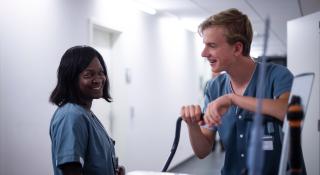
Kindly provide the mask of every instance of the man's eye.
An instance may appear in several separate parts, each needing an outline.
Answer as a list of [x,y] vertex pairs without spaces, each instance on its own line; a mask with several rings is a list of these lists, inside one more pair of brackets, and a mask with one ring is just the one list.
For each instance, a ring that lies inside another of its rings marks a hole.
[[210,44],[209,47],[214,48],[216,48],[216,45],[214,44]]

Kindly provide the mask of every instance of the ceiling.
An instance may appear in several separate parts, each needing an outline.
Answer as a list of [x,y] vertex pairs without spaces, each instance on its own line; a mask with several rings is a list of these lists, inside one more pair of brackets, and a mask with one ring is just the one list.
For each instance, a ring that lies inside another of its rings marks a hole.
[[201,23],[205,19],[213,14],[229,8],[237,8],[249,16],[253,26],[254,35],[251,52],[254,56],[262,55],[263,51],[265,27],[265,19],[269,16],[270,26],[266,55],[271,56],[281,55],[286,55],[287,45],[286,30],[287,32],[286,25],[287,21],[301,17],[315,12],[320,11],[320,0],[135,0],[135,1],[153,8],[159,13],[168,13],[177,17],[182,21],[189,21],[192,25],[192,30],[197,31],[197,25]]

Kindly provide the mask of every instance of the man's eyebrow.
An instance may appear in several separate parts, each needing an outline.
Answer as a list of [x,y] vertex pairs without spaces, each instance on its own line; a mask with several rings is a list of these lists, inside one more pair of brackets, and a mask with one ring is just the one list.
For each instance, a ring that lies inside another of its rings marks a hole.
[[206,42],[208,43],[204,43],[207,45],[218,45],[214,42]]

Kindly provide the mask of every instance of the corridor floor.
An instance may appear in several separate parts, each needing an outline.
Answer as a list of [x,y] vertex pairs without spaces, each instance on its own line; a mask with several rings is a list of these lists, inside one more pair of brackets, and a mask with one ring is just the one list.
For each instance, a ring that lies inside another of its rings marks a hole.
[[187,160],[181,164],[177,166],[170,169],[170,172],[175,173],[184,173],[192,175],[218,175],[222,174],[220,172],[223,165],[224,159],[224,155],[225,153],[220,150],[220,147],[216,147],[218,148],[205,158],[204,159],[200,159],[195,156]]

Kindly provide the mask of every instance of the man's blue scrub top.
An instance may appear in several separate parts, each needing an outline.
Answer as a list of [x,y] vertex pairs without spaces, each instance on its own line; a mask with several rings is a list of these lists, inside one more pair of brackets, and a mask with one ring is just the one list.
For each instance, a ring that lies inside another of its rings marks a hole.
[[[225,162],[221,172],[224,175],[231,175],[240,174],[246,167],[247,150],[248,150],[251,129],[254,113],[249,111],[244,110],[236,106],[231,106],[222,118],[222,124],[217,127],[221,139],[225,147],[226,152],[225,157]],[[267,175],[273,174],[277,174],[279,166],[281,153],[282,139],[281,130],[282,122],[270,116],[262,116],[268,119],[265,125],[264,133],[265,155],[263,173]],[[275,99],[285,92],[290,92],[293,80],[293,74],[285,67],[280,65],[270,64],[266,63],[266,70],[264,82],[265,87],[264,98]],[[209,82],[205,91],[205,97],[204,112],[208,104],[208,103],[225,94],[233,93],[229,77],[226,73],[218,76],[217,78],[210,81]],[[261,63],[256,63],[256,68],[252,77],[244,93],[244,96],[256,97],[259,73],[261,67]],[[214,130],[216,129],[212,128],[210,129]]]

